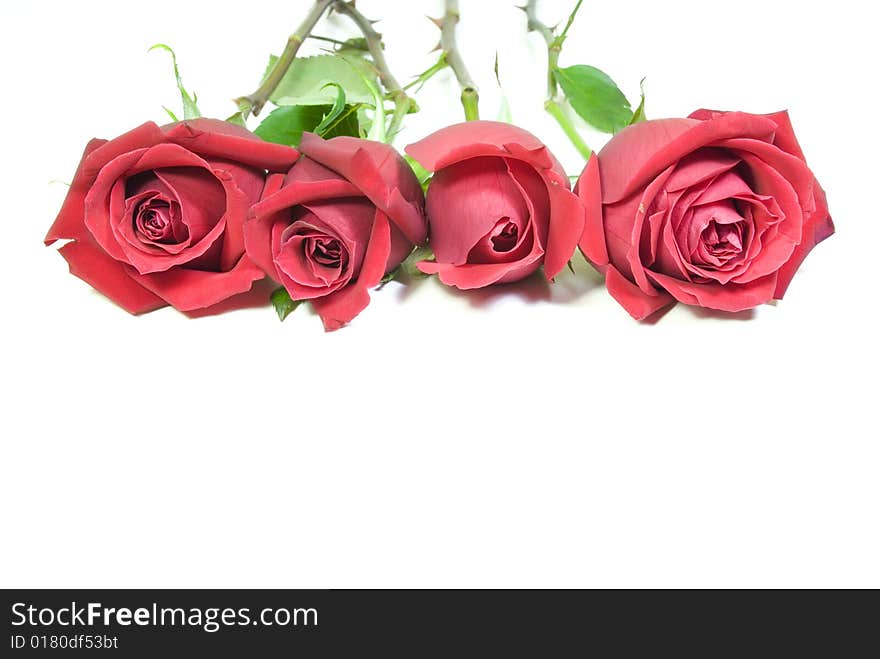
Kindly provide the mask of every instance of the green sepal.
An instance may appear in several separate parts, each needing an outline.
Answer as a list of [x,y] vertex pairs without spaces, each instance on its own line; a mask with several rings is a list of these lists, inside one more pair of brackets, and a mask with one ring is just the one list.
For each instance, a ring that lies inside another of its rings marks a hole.
[[280,287],[271,294],[271,301],[279,318],[283,322],[302,302],[302,300],[293,300],[288,292],[284,287]]

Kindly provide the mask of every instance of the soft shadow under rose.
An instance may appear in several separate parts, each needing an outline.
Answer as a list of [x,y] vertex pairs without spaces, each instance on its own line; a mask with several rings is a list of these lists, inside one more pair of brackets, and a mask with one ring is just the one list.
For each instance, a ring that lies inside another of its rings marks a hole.
[[170,305],[182,311],[206,310],[222,302],[226,308],[235,308],[233,298],[247,292],[264,274],[245,254],[242,228],[250,206],[259,199],[265,182],[265,170],[286,171],[299,156],[294,149],[264,142],[245,129],[219,120],[197,119],[161,127],[149,122],[111,141],[93,140],[89,143],[61,211],[45,239],[48,245],[58,240],[71,240],[59,250],[69,264],[72,272],[131,313],[142,313]]
[[348,137],[339,137],[328,140],[306,133],[299,146],[304,156],[287,174],[269,176],[263,200],[254,207],[245,228],[245,245],[253,261],[286,289],[293,300],[309,300],[329,331],[338,329],[349,322],[369,304],[369,290],[379,284],[384,275],[402,262],[416,245],[426,241],[423,192],[410,167],[390,145]]

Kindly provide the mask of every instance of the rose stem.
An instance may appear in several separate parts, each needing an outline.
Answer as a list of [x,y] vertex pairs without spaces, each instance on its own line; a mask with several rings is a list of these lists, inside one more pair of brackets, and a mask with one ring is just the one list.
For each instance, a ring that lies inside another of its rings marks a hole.
[[445,13],[439,24],[441,31],[441,47],[443,51],[445,60],[453,71],[461,87],[461,101],[467,121],[479,120],[479,99],[478,90],[466,67],[456,42],[456,28],[460,18],[459,5],[458,0],[446,0],[445,7]]
[[336,0],[316,0],[303,22],[289,38],[285,48],[272,70],[257,90],[250,95],[237,99],[242,116],[246,120],[250,114],[257,116],[280,83],[295,60],[299,49],[303,42],[307,39],[317,23],[329,7]]
[[557,122],[570,140],[586,160],[590,158],[592,151],[580,135],[560,99],[555,74],[563,43],[583,0],[578,1],[561,35],[555,36],[554,31],[550,28],[537,17],[537,0],[528,0],[527,4],[521,8],[526,14],[528,23],[526,29],[540,33],[548,47],[548,88],[545,109]]
[[400,128],[404,117],[413,106],[412,101],[389,70],[385,57],[380,34],[373,29],[372,22],[357,10],[353,2],[347,2],[340,0],[336,0],[333,8],[340,13],[348,15],[362,33],[366,41],[368,49],[383,86],[395,105],[395,109],[387,131],[388,139],[392,140]]

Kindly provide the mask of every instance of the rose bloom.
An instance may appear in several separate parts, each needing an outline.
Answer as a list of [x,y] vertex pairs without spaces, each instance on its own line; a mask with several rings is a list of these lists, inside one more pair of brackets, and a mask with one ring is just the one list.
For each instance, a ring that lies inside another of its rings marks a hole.
[[687,119],[650,120],[630,127],[615,136],[599,154],[590,160],[575,189],[587,206],[587,225],[581,245],[594,253],[604,243],[608,253],[590,259],[606,274],[606,287],[633,317],[640,320],[677,301],[729,312],[741,311],[783,297],[795,272],[811,249],[834,232],[824,193],[807,165],[786,112],[766,115],[700,110]]
[[403,158],[389,145],[350,137],[338,137],[327,140],[306,132],[299,147],[304,157],[285,175],[273,175],[268,178],[263,200],[253,208],[244,230],[247,253],[271,278],[283,285],[293,300],[309,300],[329,332],[338,329],[349,322],[369,304],[368,290],[378,285],[385,274],[401,263],[411,252],[415,244],[424,243],[427,236],[422,189],[412,170]]
[[406,148],[407,153],[429,170],[435,172],[427,193],[427,211],[434,262],[419,262],[418,267],[425,273],[438,275],[443,283],[463,290],[516,281],[534,272],[543,264],[545,276],[550,279],[563,269],[574,253],[584,226],[584,207],[571,191],[568,177],[560,164],[540,141],[528,132],[509,124],[487,121],[471,121],[442,129]]
[[45,239],[47,245],[64,238],[71,241],[58,250],[69,263],[71,272],[133,314],[142,313],[170,305],[184,312],[208,308],[250,290],[253,283],[265,275],[245,254],[242,227],[250,206],[258,201],[265,182],[265,170],[286,171],[299,155],[291,148],[264,142],[245,129],[219,120],[197,119],[159,127],[151,121],[113,140],[92,140],[88,145],[60,213]]

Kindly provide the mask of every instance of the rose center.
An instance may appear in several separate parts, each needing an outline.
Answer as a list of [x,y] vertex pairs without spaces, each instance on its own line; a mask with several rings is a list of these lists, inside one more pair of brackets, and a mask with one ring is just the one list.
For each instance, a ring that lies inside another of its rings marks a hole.
[[306,248],[314,261],[324,266],[335,268],[340,266],[342,262],[343,251],[342,247],[337,239],[328,237],[313,237],[308,240]]
[[491,240],[494,251],[502,253],[511,251],[517,245],[519,234],[519,228],[511,221],[509,217],[502,217],[496,224],[491,234]]
[[729,224],[719,223],[713,219],[702,232],[701,239],[710,254],[722,260],[727,260],[741,253],[743,246],[743,226],[741,222]]
[[179,220],[179,209],[176,205],[160,199],[152,199],[141,204],[136,211],[134,221],[134,228],[140,239],[148,243],[170,244],[179,243],[186,239],[188,233],[185,226]]

